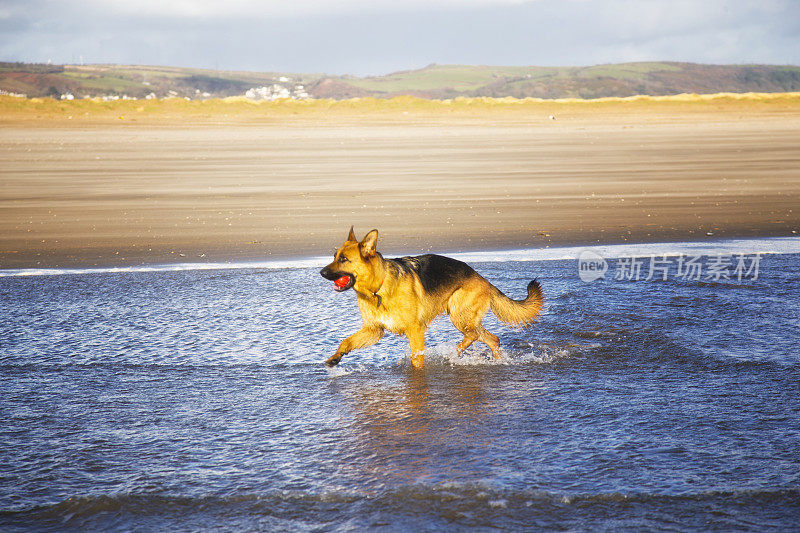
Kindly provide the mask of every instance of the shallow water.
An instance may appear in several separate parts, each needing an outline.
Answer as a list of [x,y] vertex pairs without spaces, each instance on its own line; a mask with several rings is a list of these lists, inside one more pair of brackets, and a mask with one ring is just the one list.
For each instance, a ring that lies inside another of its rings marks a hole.
[[791,530],[800,525],[800,306],[799,253],[762,256],[758,279],[615,281],[612,277],[586,284],[579,279],[576,260],[513,260],[472,262],[476,269],[512,297],[522,297],[528,279],[538,277],[546,293],[546,312],[533,329],[513,330],[487,317],[486,326],[500,336],[506,358],[496,363],[485,346],[476,344],[461,358],[454,354],[459,335],[444,317],[429,329],[425,370],[410,369],[405,339],[387,336],[375,347],[350,354],[332,371],[322,365],[341,339],[360,325],[353,294],[336,294],[314,268],[245,268],[205,270],[96,272],[0,277],[0,525],[3,530],[122,529],[243,529],[328,530],[378,528],[399,530],[555,528],[581,530]]

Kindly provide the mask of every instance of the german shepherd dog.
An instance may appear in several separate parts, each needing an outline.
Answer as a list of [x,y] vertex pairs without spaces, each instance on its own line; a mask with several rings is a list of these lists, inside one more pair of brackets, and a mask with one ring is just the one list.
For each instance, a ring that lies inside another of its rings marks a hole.
[[543,304],[542,288],[536,279],[527,285],[528,298],[518,301],[510,299],[466,264],[454,259],[432,254],[394,259],[384,259],[376,249],[378,230],[372,230],[359,242],[351,226],[347,241],[335,252],[334,261],[319,271],[324,278],[334,281],[336,291],[343,292],[351,288],[355,291],[363,323],[361,329],[343,340],[336,351],[325,363],[331,367],[337,365],[344,355],[354,350],[373,345],[383,337],[386,331],[407,336],[410,345],[412,366],[422,368],[425,345],[425,330],[434,318],[446,312],[453,324],[464,336],[457,348],[459,355],[477,340],[488,345],[496,359],[500,358],[499,338],[482,327],[481,320],[489,308],[498,319],[514,326],[529,325],[539,314]]

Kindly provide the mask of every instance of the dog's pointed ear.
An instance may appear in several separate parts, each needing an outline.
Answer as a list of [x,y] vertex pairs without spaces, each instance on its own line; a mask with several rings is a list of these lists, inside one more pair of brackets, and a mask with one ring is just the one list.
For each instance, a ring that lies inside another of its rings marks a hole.
[[346,242],[358,242],[358,240],[355,235],[353,226],[351,226]]
[[376,250],[376,246],[378,238],[378,229],[374,229],[369,232],[359,244],[359,247],[363,255],[367,257],[374,255]]

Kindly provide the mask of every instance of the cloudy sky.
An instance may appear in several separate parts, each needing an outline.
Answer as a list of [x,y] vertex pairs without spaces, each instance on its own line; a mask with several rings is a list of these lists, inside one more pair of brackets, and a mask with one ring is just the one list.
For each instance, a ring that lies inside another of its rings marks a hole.
[[121,63],[205,67],[209,68],[367,75],[422,67],[430,63],[510,65],[582,65],[649,60],[666,60],[718,63],[800,64],[800,0],[288,0],[0,0],[0,60],[65,63]]

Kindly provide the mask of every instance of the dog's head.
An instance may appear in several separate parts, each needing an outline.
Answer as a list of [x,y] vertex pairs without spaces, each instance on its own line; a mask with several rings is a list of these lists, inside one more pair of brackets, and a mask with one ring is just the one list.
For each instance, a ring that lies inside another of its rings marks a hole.
[[375,229],[371,231],[359,242],[356,237],[352,227],[344,244],[336,250],[333,262],[323,268],[320,273],[324,278],[334,281],[334,289],[339,292],[343,292],[355,286],[369,287],[373,285],[375,260],[380,258],[380,254],[375,251],[379,232]]

